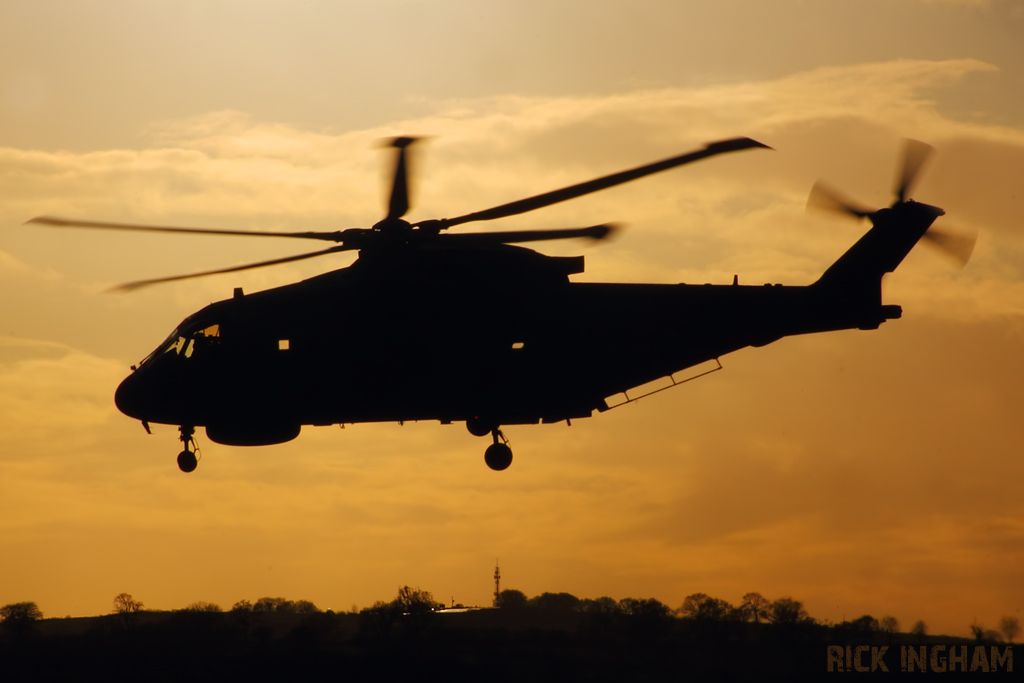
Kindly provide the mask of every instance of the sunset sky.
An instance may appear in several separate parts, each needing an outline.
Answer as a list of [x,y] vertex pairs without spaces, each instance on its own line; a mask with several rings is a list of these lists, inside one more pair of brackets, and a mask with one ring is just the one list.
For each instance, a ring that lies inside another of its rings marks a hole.
[[[121,591],[158,610],[279,595],[342,611],[392,597],[404,583],[465,604],[490,604],[495,557],[500,559],[504,587],[591,597],[654,597],[674,608],[699,591],[737,603],[745,592],[802,600],[812,616],[833,621],[891,614],[907,629],[920,618],[936,633],[967,635],[974,620],[991,628],[1024,604],[1024,0],[492,0],[97,0],[0,3],[0,604],[33,600],[47,616],[102,614]],[[516,462],[499,474],[482,463],[485,444],[459,424],[415,423],[306,428],[296,442],[250,449],[216,445],[198,433],[203,460],[190,476],[177,471],[177,427],[156,424],[151,436],[112,404],[115,387],[185,316],[241,286],[251,293],[351,264],[350,254],[110,295],[113,284],[296,254],[308,247],[278,240],[128,234],[22,225],[36,215],[250,230],[329,230],[370,226],[385,214],[387,157],[378,141],[398,133],[431,137],[416,148],[413,220],[458,215],[681,153],[718,139],[747,135],[774,147],[712,159],[481,229],[558,228],[617,221],[626,227],[610,244],[554,243],[538,246],[543,253],[586,255],[585,281],[676,283],[809,284],[867,229],[865,223],[804,210],[809,189],[819,177],[867,206],[888,206],[903,137],[927,141],[938,149],[913,196],[948,211],[940,224],[980,234],[973,260],[962,271],[922,244],[884,284],[883,298],[905,312],[879,329],[792,338],[722,357],[725,371],[574,424],[508,427]]]

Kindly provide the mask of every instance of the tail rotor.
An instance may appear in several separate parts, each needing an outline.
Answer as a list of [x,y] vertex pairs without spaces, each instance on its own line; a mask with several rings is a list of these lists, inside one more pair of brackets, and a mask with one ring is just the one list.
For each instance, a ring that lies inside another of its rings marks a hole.
[[935,150],[932,146],[916,140],[906,139],[901,163],[898,167],[893,190],[896,199],[890,207],[876,210],[866,208],[848,200],[837,191],[821,181],[815,183],[808,198],[807,207],[838,213],[856,218],[867,218],[877,225],[883,217],[889,218],[895,213],[906,218],[919,214],[929,221],[925,232],[918,235],[962,267],[966,265],[972,255],[977,238],[977,233],[961,230],[936,228],[930,222],[945,213],[940,209],[916,202],[909,197],[924,167]]

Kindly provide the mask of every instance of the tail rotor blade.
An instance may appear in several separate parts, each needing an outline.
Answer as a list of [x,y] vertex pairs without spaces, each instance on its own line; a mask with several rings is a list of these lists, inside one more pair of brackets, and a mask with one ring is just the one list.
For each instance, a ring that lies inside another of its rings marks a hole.
[[940,250],[955,261],[962,267],[966,265],[971,257],[977,240],[977,233],[951,232],[947,230],[940,230],[933,227],[926,232],[923,237]]
[[934,148],[926,143],[908,138],[905,143],[903,159],[894,189],[898,202],[905,202],[918,176],[921,169],[930,156],[934,152]]
[[875,211],[855,205],[835,190],[821,181],[817,181],[813,187],[807,201],[807,207],[847,214],[859,218],[871,216]]
[[399,137],[391,140],[390,145],[398,150],[398,154],[389,202],[387,219],[398,219],[405,215],[410,209],[408,175],[406,156],[406,148],[414,142],[417,138],[407,137]]

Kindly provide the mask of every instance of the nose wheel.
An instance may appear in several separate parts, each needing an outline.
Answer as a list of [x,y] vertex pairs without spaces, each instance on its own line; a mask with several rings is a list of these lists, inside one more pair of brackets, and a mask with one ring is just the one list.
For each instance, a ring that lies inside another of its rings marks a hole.
[[511,464],[513,457],[511,449],[508,445],[508,441],[499,428],[494,428],[491,433],[493,438],[493,444],[486,449],[484,457],[485,461],[489,468],[496,471],[501,471],[507,469]]
[[196,469],[198,462],[197,454],[198,450],[194,437],[194,427],[182,425],[179,429],[180,431],[180,439],[183,443],[184,449],[177,457],[177,463],[180,470],[186,473],[191,473]]

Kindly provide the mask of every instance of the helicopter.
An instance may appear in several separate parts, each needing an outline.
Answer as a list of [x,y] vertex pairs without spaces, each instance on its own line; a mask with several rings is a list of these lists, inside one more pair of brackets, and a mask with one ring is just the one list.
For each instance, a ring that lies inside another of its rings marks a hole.
[[125,415],[140,420],[148,433],[152,422],[178,426],[183,447],[176,460],[183,473],[197,468],[195,430],[202,426],[211,441],[232,446],[266,446],[296,439],[303,426],[436,420],[443,424],[464,422],[471,435],[491,438],[483,459],[492,470],[507,470],[513,458],[503,426],[566,422],[617,407],[609,399],[646,385],[666,377],[674,387],[679,372],[713,362],[721,370],[720,357],[749,346],[761,347],[790,335],[850,329],[870,330],[902,315],[900,306],[882,304],[881,282],[923,237],[966,264],[975,239],[938,231],[931,226],[944,210],[909,199],[909,193],[932,147],[908,139],[896,181],[894,204],[877,210],[857,206],[820,182],[813,187],[808,205],[868,219],[873,226],[811,285],[728,285],[589,283],[570,281],[570,276],[584,272],[584,257],[549,256],[517,244],[572,238],[606,239],[616,229],[610,224],[568,229],[449,233],[456,226],[518,215],[720,154],[770,147],[747,137],[722,140],[685,154],[456,218],[405,221],[410,208],[407,152],[415,137],[391,139],[396,156],[386,217],[371,227],[327,232],[265,232],[113,223],[40,216],[28,222],[52,226],[194,234],[272,237],[327,241],[335,245],[303,254],[203,272],[131,282],[116,288],[125,291],[160,283],[281,264],[347,251],[359,251],[352,265],[291,284],[249,294],[236,287],[231,298],[211,304],[189,316],[116,388],[115,404]]

